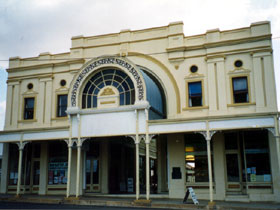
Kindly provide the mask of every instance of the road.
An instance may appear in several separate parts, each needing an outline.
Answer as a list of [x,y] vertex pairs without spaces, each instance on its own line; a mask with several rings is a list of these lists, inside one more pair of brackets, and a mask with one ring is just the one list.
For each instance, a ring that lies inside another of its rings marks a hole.
[[74,209],[85,210],[89,209],[112,210],[119,210],[123,209],[128,210],[133,210],[137,209],[144,210],[150,210],[153,208],[145,208],[125,207],[115,207],[101,206],[97,206],[79,205],[59,204],[41,204],[29,203],[9,202],[0,202],[0,209],[31,209],[44,210],[63,209]]

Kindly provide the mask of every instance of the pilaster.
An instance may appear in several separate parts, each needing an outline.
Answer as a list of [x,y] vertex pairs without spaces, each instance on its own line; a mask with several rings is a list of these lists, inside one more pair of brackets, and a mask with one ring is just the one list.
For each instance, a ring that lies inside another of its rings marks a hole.
[[47,184],[48,176],[47,178],[48,172],[48,143],[46,142],[42,142],[41,145],[40,163],[40,175],[39,180],[40,178],[39,184],[40,182],[39,189],[39,195],[46,195],[47,193]]
[[210,113],[212,112],[216,112],[217,110],[217,94],[216,79],[216,75],[215,77],[216,72],[215,67],[215,63],[208,60],[207,63],[207,71],[208,77],[207,75],[208,83],[208,91],[209,109]]
[[8,170],[9,160],[8,162],[9,154],[9,143],[3,143],[3,147],[2,160],[1,179],[1,187],[0,192],[4,194],[7,193],[8,180],[9,178]]
[[108,189],[108,176],[109,172],[108,170],[109,166],[108,162],[109,150],[108,145],[109,147],[108,140],[107,142],[106,140],[101,142],[101,165],[101,193],[106,194],[108,194],[109,190]]
[[266,105],[266,99],[264,83],[263,76],[264,75],[263,68],[262,69],[263,65],[261,58],[261,57],[256,54],[254,54],[253,57],[253,71],[255,87],[258,87],[258,91],[255,93],[256,101],[256,112],[263,111]]

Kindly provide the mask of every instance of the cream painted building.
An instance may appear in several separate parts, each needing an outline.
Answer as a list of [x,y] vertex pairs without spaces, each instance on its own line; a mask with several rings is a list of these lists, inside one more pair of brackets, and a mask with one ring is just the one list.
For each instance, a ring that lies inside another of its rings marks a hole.
[[277,107],[270,24],[266,22],[253,23],[248,27],[224,31],[217,29],[209,30],[204,34],[184,36],[182,22],[174,22],[166,26],[133,31],[125,29],[118,33],[87,37],[81,36],[73,37],[70,52],[59,54],[41,53],[38,57],[26,58],[14,57],[10,59],[8,73],[7,106],[4,131],[0,132],[0,141],[4,143],[1,184],[1,193],[19,194],[38,194],[43,195],[62,194],[66,197],[88,195],[102,196],[113,195],[131,196],[149,200],[155,197],[170,198],[183,198],[188,187],[192,187],[199,199],[247,201],[280,201],[280,171],[279,118]]

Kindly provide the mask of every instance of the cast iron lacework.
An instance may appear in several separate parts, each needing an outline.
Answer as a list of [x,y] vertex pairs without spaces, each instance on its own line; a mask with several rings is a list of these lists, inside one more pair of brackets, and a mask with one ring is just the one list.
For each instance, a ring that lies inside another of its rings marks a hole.
[[108,69],[99,72],[92,76],[85,86],[82,97],[82,108],[93,108],[97,107],[97,97],[101,89],[106,86],[114,86],[119,92],[120,101],[120,105],[127,105],[134,104],[135,100],[135,91],[134,86],[132,81],[128,75],[122,71],[114,69]]

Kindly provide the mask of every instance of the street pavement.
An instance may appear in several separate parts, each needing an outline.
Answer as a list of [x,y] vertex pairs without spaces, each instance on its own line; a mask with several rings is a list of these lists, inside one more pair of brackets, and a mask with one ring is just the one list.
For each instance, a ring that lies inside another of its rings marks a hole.
[[0,209],[21,209],[44,210],[63,209],[73,209],[86,210],[90,209],[111,210],[122,210],[120,209],[128,210],[132,210],[139,209],[144,210],[148,209],[150,210],[153,208],[146,208],[126,207],[116,207],[100,206],[84,205],[80,205],[60,204],[41,204],[29,203],[9,202],[1,201],[0,204]]

